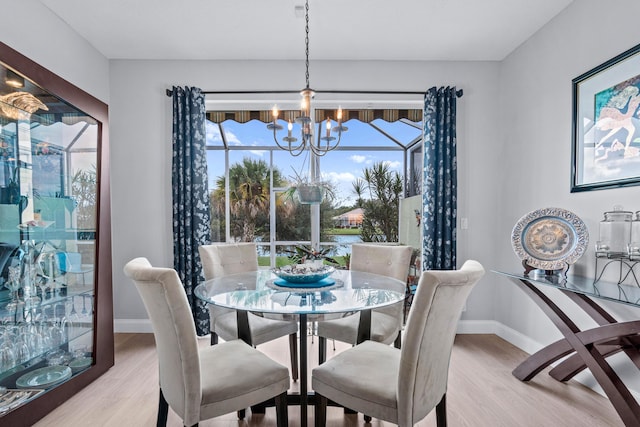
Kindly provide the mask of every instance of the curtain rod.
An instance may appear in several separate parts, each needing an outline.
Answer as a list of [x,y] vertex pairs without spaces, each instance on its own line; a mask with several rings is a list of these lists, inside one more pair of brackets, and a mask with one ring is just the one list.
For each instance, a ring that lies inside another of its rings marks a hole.
[[[350,94],[373,94],[378,95],[382,94],[395,95],[424,95],[426,92],[396,91],[356,91],[334,90],[319,90],[318,93]],[[202,91],[203,94],[231,95],[244,94],[297,94],[301,91],[294,91],[290,90],[286,91],[280,90],[268,90],[266,91]],[[463,89],[456,90],[456,96],[459,98],[463,96]],[[166,89],[166,95],[171,97],[174,92],[170,89]]]

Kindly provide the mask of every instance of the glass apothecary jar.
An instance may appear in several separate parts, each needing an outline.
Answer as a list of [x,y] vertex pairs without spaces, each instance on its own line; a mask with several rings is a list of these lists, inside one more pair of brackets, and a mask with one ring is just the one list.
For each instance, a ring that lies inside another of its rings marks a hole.
[[628,251],[628,246],[631,240],[631,233],[633,216],[633,212],[620,210],[613,210],[604,213],[604,218],[599,225],[599,239],[596,245],[596,256],[612,258],[619,258],[627,255]]
[[630,259],[635,260],[640,260],[640,211],[637,211],[634,219],[631,224],[631,236],[630,241],[628,247],[628,254]]

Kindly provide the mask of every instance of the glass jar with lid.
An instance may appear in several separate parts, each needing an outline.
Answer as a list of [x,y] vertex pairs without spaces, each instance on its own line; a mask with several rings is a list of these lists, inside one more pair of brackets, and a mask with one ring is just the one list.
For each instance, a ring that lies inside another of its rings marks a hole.
[[637,211],[634,219],[631,224],[631,236],[630,241],[628,247],[628,252],[630,259],[636,260],[640,259],[640,211]]
[[616,209],[604,213],[604,219],[600,222],[599,229],[599,240],[596,246],[596,256],[606,256],[610,258],[622,257],[628,254],[628,246],[631,240],[631,233],[633,216],[633,212]]

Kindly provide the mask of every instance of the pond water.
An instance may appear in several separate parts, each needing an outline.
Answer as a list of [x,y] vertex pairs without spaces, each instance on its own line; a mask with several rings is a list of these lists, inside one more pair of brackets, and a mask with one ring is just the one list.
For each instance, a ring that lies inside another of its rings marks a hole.
[[[354,243],[361,243],[362,241],[359,235],[333,235],[333,241],[336,245],[332,245],[334,249],[328,256],[342,256],[351,252],[350,245]],[[264,246],[258,245],[258,255],[263,256],[268,256],[269,252],[269,246]],[[282,252],[277,255],[281,255],[286,256],[286,253]],[[259,241],[258,239],[255,241]]]
[[339,246],[336,246],[336,250],[333,256],[341,256],[347,254],[351,252],[350,245],[354,243],[361,243],[362,241],[359,235],[333,235],[335,243],[339,244]]

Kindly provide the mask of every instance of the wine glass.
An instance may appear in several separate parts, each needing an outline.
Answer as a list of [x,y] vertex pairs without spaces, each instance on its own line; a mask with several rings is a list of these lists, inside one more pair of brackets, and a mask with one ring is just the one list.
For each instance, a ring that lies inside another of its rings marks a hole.
[[17,313],[18,308],[22,305],[22,307],[25,303],[19,300],[18,292],[22,285],[20,282],[20,266],[10,266],[8,269],[8,279],[4,285],[11,293],[13,299],[6,305],[6,310],[11,313]]
[[0,373],[7,371],[12,368],[16,365],[16,360],[14,352],[12,347],[5,337],[2,340],[2,345],[0,345]]
[[20,264],[21,277],[25,294],[25,304],[31,307],[37,306],[41,302],[41,298],[37,296],[37,291],[35,286],[36,278],[36,273],[35,256],[36,252],[35,243],[30,240],[23,240],[20,246],[21,255]]
[[26,341],[22,335],[17,341],[14,342],[14,353],[16,361],[16,364],[27,363],[31,358],[31,351]]

